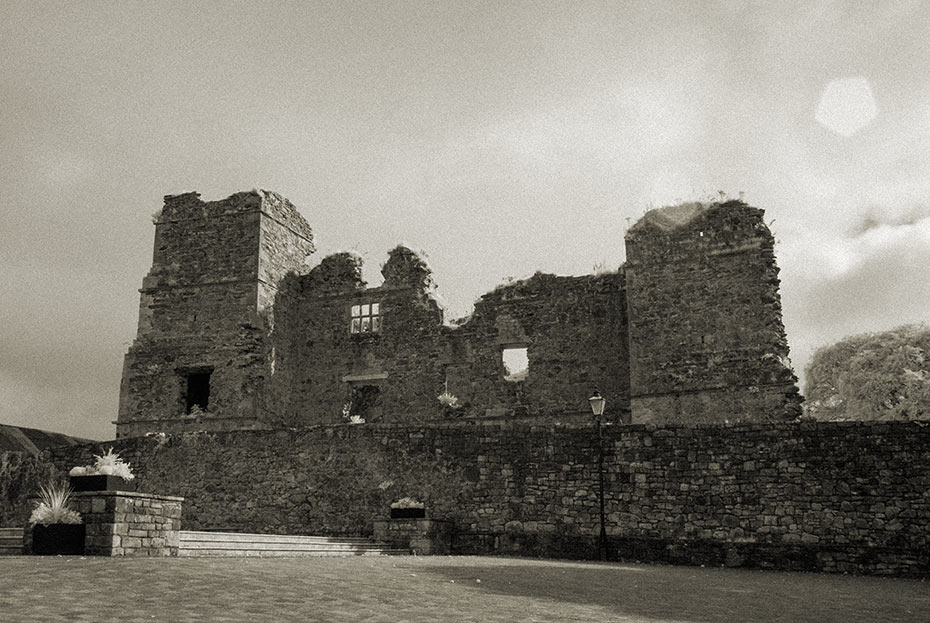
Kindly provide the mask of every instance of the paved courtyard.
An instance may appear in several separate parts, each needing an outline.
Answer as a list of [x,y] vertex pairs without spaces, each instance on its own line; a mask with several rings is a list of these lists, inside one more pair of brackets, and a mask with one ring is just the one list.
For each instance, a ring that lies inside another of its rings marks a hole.
[[701,568],[478,557],[280,558],[187,558],[155,559],[48,557],[0,557],[0,621],[87,622],[193,621],[374,621],[390,623],[460,621],[620,621],[624,622],[807,621],[825,622],[930,621],[930,582],[830,575]]

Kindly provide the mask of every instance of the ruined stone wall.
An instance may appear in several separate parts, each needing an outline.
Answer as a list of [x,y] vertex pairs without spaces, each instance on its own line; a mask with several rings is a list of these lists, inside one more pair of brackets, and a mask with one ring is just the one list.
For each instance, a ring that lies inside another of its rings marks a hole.
[[[276,361],[271,391],[281,423],[293,426],[337,423],[343,420],[342,408],[349,402],[368,423],[433,421],[443,418],[528,417],[558,419],[591,417],[587,397],[598,388],[609,402],[608,415],[620,421],[629,406],[625,309],[622,275],[616,273],[582,277],[561,277],[539,274],[527,280],[499,287],[479,300],[470,319],[456,326],[444,326],[442,311],[433,295],[432,277],[426,264],[408,248],[393,249],[384,268],[384,284],[377,288],[364,288],[359,259],[346,253],[328,257],[306,275],[281,287],[276,308],[276,324],[273,339]],[[507,380],[501,352],[510,345],[527,348],[530,369],[523,380]],[[351,333],[352,305],[379,304],[380,331]],[[458,398],[458,409],[443,409],[437,397],[446,390]]]
[[[138,335],[125,357],[117,429],[118,437],[162,430],[249,428],[260,425],[264,410],[263,397],[270,358],[265,339],[271,317],[265,312],[282,274],[301,269],[306,255],[312,251],[309,228],[288,201],[270,192],[240,192],[222,201],[202,202],[197,193],[166,197],[163,210],[157,215],[153,263],[141,291]],[[210,372],[207,412],[194,423],[187,413],[187,378],[190,373]]]
[[262,191],[260,234],[258,254],[258,309],[267,321],[273,321],[273,309],[278,286],[287,275],[292,274],[298,275],[307,272],[306,260],[315,250],[311,228],[293,205],[285,198],[275,193]]
[[763,211],[736,201],[719,204],[689,204],[652,211],[631,228],[626,236],[627,262],[625,266],[629,322],[631,391],[633,422],[690,423],[790,419],[800,414],[795,376],[787,364],[788,348],[781,316],[778,273],[773,250],[774,240],[763,220]]
[[[310,430],[249,431],[121,440],[115,446],[135,468],[140,490],[185,497],[182,528],[318,534],[371,535],[374,521],[388,518],[390,502],[409,496],[426,502],[427,518],[453,522],[453,551],[460,553],[504,553],[595,558],[599,531],[597,437],[592,427],[534,426],[497,422],[448,422],[429,426],[370,425],[322,427]],[[930,576],[930,428],[907,422],[859,423],[784,423],[697,427],[609,426],[603,429],[607,546],[611,559]],[[56,449],[44,455],[63,472],[75,464],[86,464],[102,445]]]
[[[384,269],[385,281],[381,287],[366,289],[361,278],[360,259],[345,253],[327,257],[306,276],[294,281],[279,300],[278,321],[273,339],[276,353],[280,353],[273,380],[274,392],[282,405],[278,410],[286,424],[300,426],[343,421],[343,407],[350,403],[354,413],[370,422],[390,422],[401,416],[406,422],[427,419],[440,414],[436,397],[442,391],[438,355],[441,345],[442,314],[435,300],[429,296],[429,272],[407,248],[399,247],[393,251]],[[380,305],[380,330],[355,333],[350,331],[352,306],[373,303]]]
[[[539,273],[530,279],[499,287],[479,300],[471,317],[451,335],[451,348],[447,360],[448,390],[472,407],[465,410],[472,416],[498,415],[563,416],[575,414],[590,419],[589,395],[597,389],[607,400],[609,418],[616,421],[626,419],[629,406],[629,382],[626,309],[622,274],[612,273],[594,276],[561,277]],[[527,348],[528,372],[524,380],[516,382],[504,380],[502,349],[509,346],[521,346]]]
[[[389,253],[382,287],[365,288],[358,257],[337,253],[306,273],[305,258],[313,250],[311,230],[291,203],[275,193],[255,190],[205,204],[196,193],[167,198],[157,222],[153,267],[143,284],[138,335],[125,359],[118,428],[119,437],[155,431],[223,430],[339,423],[348,412],[371,422],[423,422],[446,418],[525,418],[555,422],[588,418],[587,396],[597,389],[607,398],[609,422],[706,423],[789,419],[799,414],[796,380],[787,363],[788,350],[782,323],[772,237],[762,219],[762,211],[738,202],[682,205],[651,211],[626,234],[628,261],[618,272],[570,278],[541,274],[494,289],[477,302],[471,318],[446,326],[428,266],[418,255],[401,245]],[[190,376],[210,373],[208,412],[190,414]],[[379,305],[378,331],[351,332],[352,306]],[[501,354],[526,349],[528,373],[508,376]],[[455,409],[443,408],[437,397],[447,390],[459,400]]]

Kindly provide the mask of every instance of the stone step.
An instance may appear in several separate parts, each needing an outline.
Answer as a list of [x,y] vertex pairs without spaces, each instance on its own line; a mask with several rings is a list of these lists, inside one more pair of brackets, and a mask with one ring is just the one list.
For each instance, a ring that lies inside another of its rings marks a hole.
[[205,531],[182,531],[179,534],[181,541],[217,542],[231,542],[302,543],[325,544],[329,543],[342,544],[373,544],[370,539],[358,537],[336,537],[293,535],[261,534]]
[[215,549],[269,550],[275,550],[351,552],[363,550],[383,550],[386,546],[370,543],[364,545],[358,544],[349,544],[329,543],[325,544],[303,543],[278,543],[267,541],[256,542],[242,541],[229,542],[215,541],[206,542],[194,541],[180,541],[180,547],[192,550]]
[[310,536],[230,533],[195,531],[180,531],[178,556],[253,556],[257,557],[286,556],[359,556],[408,555],[410,551],[397,549],[363,538],[345,538]]
[[403,550],[384,548],[349,551],[279,550],[257,549],[187,549],[182,546],[178,551],[178,557],[338,557],[361,556],[397,556],[410,555],[409,550]]
[[23,528],[0,528],[0,555],[21,555],[23,547]]

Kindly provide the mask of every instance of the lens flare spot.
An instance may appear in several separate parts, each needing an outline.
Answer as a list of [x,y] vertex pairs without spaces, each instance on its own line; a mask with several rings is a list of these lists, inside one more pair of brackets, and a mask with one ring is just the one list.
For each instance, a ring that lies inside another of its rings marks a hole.
[[825,87],[816,112],[816,120],[825,127],[836,133],[846,137],[851,136],[871,123],[877,115],[878,109],[868,81],[863,77],[854,77],[843,79],[833,80]]

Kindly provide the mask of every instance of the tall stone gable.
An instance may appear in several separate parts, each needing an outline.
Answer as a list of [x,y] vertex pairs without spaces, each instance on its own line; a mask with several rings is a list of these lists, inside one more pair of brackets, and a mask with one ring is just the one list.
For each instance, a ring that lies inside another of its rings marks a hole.
[[310,227],[289,201],[275,193],[259,190],[237,193],[221,201],[203,202],[197,192],[165,197],[163,209],[157,215],[152,268],[143,281],[137,335],[124,360],[117,428],[117,437],[135,436],[154,430],[240,429],[257,427],[263,418],[265,403],[264,387],[275,357],[266,339],[274,317],[272,308],[278,285],[287,273],[304,271],[306,258],[314,249]]
[[627,261],[625,267],[629,324],[631,405],[632,422],[689,424],[790,419],[800,414],[796,377],[788,364],[788,347],[782,319],[773,237],[763,220],[763,211],[738,201],[708,204],[694,203],[652,210],[633,226],[626,235]]

